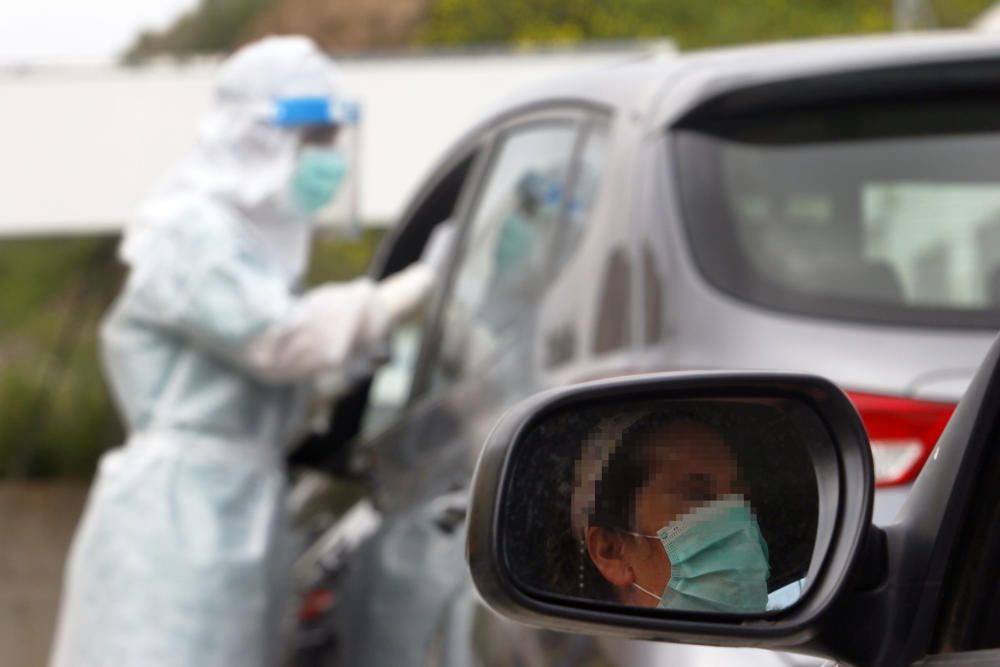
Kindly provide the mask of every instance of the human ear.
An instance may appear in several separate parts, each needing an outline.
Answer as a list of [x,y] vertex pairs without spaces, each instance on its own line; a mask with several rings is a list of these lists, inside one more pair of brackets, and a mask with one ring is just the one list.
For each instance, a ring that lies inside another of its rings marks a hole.
[[625,588],[631,585],[635,580],[633,571],[626,558],[622,536],[614,532],[598,527],[588,527],[586,535],[586,544],[589,557],[602,576],[610,583],[616,587]]

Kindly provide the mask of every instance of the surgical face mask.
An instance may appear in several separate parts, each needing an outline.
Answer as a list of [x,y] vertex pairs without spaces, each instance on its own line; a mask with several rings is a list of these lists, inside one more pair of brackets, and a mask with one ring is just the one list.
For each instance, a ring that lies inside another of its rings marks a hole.
[[294,204],[300,212],[311,215],[316,213],[333,200],[344,181],[348,167],[345,155],[339,150],[329,148],[307,147],[300,154],[298,165],[291,183],[291,193]]
[[765,611],[767,600],[767,581],[769,574],[768,550],[750,506],[742,495],[727,495],[686,513],[658,531],[655,536],[630,533],[638,536],[658,539],[665,549],[671,564],[671,577],[662,595],[657,596],[636,583],[635,588],[659,600],[658,608],[683,610],[743,613]]
[[499,232],[499,236],[495,251],[495,263],[497,271],[500,275],[508,274],[522,263],[530,254],[534,244],[537,233],[533,225],[521,214],[515,212],[503,224]]

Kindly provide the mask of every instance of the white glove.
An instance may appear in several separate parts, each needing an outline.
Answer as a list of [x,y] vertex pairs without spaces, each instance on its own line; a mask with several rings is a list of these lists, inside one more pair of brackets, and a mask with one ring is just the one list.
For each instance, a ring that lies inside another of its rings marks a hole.
[[446,220],[435,227],[424,247],[419,263],[425,265],[436,275],[443,273],[451,254],[451,249],[454,244],[457,230],[454,222]]
[[309,291],[298,300],[285,320],[272,326],[248,342],[242,353],[242,361],[262,381],[277,383],[296,382],[314,377],[317,373],[340,368],[370,342],[384,336],[388,328],[388,314],[384,313],[377,301],[377,287],[367,277],[345,283],[324,285]]
[[375,290],[375,304],[385,321],[384,329],[387,333],[392,325],[401,321],[421,307],[431,294],[434,284],[434,273],[421,262],[417,262],[377,283]]
[[421,307],[432,293],[436,277],[443,272],[450,255],[455,236],[454,223],[446,221],[439,224],[433,231],[424,248],[420,260],[377,283],[375,297],[380,309],[391,324],[401,321]]

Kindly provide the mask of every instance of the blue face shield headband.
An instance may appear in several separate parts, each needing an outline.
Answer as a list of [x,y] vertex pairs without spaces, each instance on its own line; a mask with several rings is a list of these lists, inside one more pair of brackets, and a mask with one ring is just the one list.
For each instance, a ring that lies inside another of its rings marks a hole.
[[298,127],[312,125],[357,125],[360,120],[360,109],[358,104],[352,101],[322,97],[295,97],[291,98],[280,98],[274,101],[274,111],[272,122],[279,127]]

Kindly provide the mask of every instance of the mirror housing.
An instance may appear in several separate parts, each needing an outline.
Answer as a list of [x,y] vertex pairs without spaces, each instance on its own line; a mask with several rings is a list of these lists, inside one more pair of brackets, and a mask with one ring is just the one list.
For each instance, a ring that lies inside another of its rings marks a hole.
[[[874,483],[871,454],[866,432],[854,407],[841,390],[825,379],[809,375],[763,373],[672,373],[607,380],[552,390],[532,397],[509,410],[495,426],[481,454],[473,484],[468,527],[468,559],[475,585],[486,602],[497,611],[520,622],[560,631],[606,634],[629,638],[733,646],[752,646],[822,653],[822,647],[808,644],[821,633],[823,622],[842,592],[852,588],[870,530]],[[528,486],[535,480],[514,478],[526,474],[515,466],[519,452],[536,426],[560,412],[594,406],[668,400],[725,399],[789,399],[809,409],[827,432],[826,452],[816,471],[821,484],[835,480],[839,496],[829,546],[804,597],[787,609],[766,614],[707,616],[703,614],[623,606],[551,594],[523,585],[512,571],[504,548],[504,528],[511,486]]]

